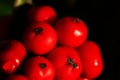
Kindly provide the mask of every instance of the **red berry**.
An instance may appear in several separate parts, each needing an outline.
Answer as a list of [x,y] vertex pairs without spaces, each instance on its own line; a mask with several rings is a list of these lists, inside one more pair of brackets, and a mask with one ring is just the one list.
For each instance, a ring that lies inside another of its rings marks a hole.
[[58,41],[59,44],[64,46],[75,47],[79,46],[83,43],[84,43],[88,35],[88,30],[86,24],[81,20],[75,17],[64,17],[60,19],[56,22],[56,23],[54,27],[55,27],[56,33],[57,33]]
[[16,74],[15,75],[11,75],[6,78],[5,80],[28,80],[25,76]]
[[82,71],[82,66],[79,55],[78,54],[73,48],[65,47],[58,47],[54,49],[48,54],[48,58],[53,64],[56,72],[55,76],[55,80],[74,80],[78,79],[78,78],[80,75]]
[[24,69],[24,73],[28,78],[30,80],[53,80],[55,72],[55,71],[53,67],[53,66],[50,61],[49,62],[46,58],[39,56],[35,57],[33,57],[28,60],[25,65]]
[[56,32],[54,30],[49,24],[45,23],[33,23],[35,24],[31,24],[25,31],[24,35],[23,36],[23,40],[24,44],[28,50],[34,53],[35,54],[39,55],[46,54],[47,53],[55,47],[57,40]]
[[97,43],[96,43],[92,41],[89,40],[87,41],[82,45],[78,47],[76,48],[78,49],[76,49],[80,56],[82,62],[83,68],[82,76],[86,77],[90,79],[94,79],[98,77],[101,73],[103,69],[103,62],[100,48]]
[[0,69],[5,73],[9,74],[15,72],[16,70],[19,66],[24,58],[25,58],[26,54],[26,49],[24,47],[19,41],[15,40],[7,40],[0,43]]
[[36,7],[32,7],[29,12],[28,15],[28,20],[29,20],[33,22],[46,22],[50,24],[53,24],[55,22],[56,18],[56,13],[54,9],[50,6],[44,5],[45,6]]

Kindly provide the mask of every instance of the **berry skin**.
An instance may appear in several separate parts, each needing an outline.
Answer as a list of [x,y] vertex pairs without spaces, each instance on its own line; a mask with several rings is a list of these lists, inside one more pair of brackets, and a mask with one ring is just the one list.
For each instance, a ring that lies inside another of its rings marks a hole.
[[56,72],[55,76],[55,80],[74,80],[78,79],[78,78],[80,75],[82,71],[82,66],[80,58],[78,54],[73,48],[65,47],[57,47],[53,49],[48,55],[48,59],[50,60],[54,67]]
[[57,38],[55,30],[50,25],[46,23],[36,23],[32,24],[26,29],[24,34],[23,35],[23,42],[28,51],[29,51],[37,55],[41,55],[46,54],[56,46]]
[[55,22],[56,18],[56,13],[54,9],[50,6],[44,5],[45,6],[36,7],[32,7],[29,12],[28,15],[28,20],[31,22],[46,22],[50,24],[53,24]]
[[78,46],[79,46],[84,43],[88,35],[88,30],[86,24],[84,23],[85,22],[75,17],[64,17],[60,19],[56,22],[56,23],[54,27],[56,31],[58,39],[58,43],[63,46],[73,47],[74,48]]
[[83,66],[82,77],[85,77],[91,79],[95,79],[96,78],[102,73],[103,69],[103,62],[100,48],[97,43],[96,43],[93,41],[87,40],[84,44],[76,48],[76,49],[80,56],[82,63]]
[[1,69],[4,73],[9,74],[14,73],[17,69],[25,57],[26,55],[26,50],[24,46],[23,47],[22,43],[16,40],[4,40],[6,41],[2,41],[0,44],[0,71]]
[[5,80],[28,80],[25,76],[17,74],[12,75],[8,76]]
[[37,57],[33,57],[29,59],[28,60],[25,65],[24,68],[24,73],[26,77],[30,80],[53,80],[55,73],[54,67],[53,66],[50,61],[49,62],[46,58],[39,56],[35,56]]

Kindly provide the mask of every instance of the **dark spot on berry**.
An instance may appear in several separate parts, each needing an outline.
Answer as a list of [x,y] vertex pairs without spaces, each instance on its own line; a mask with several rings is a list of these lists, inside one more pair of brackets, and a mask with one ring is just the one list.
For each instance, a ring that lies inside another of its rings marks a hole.
[[78,67],[77,66],[77,65],[72,58],[68,58],[67,61],[67,63],[73,67],[74,68]]
[[39,27],[41,28],[35,28],[34,30],[35,36],[39,34],[43,31],[43,28]]
[[77,23],[81,21],[79,18],[75,17],[74,18],[73,16],[72,21]]
[[46,64],[44,63],[40,63],[39,65],[42,69],[46,67]]

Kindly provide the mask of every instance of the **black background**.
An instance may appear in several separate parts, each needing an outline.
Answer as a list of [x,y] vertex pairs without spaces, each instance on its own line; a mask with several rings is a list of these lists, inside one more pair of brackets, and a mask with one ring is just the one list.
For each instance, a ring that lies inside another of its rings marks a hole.
[[[98,43],[100,46],[102,52],[104,63],[104,69],[102,73],[96,80],[120,80],[119,75],[120,77],[120,69],[119,56],[120,53],[119,48],[119,36],[120,38],[119,31],[120,33],[119,29],[120,25],[119,23],[120,19],[120,14],[119,3],[114,1],[96,0],[88,0],[90,1],[84,0],[34,0],[35,5],[51,5],[57,11],[58,17],[58,18],[66,16],[75,16],[79,18],[84,20],[85,21],[87,25],[89,30],[89,34],[88,39],[90,39]],[[68,2],[73,1],[75,1],[71,3],[71,4]]]

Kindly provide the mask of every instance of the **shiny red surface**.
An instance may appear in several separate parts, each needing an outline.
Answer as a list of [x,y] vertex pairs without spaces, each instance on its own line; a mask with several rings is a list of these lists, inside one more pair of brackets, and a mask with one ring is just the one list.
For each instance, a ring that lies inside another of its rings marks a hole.
[[[33,57],[28,60],[25,64],[24,69],[24,73],[26,77],[30,80],[53,80],[55,73],[54,68],[50,61],[49,62],[46,58],[38,56],[37,57]],[[43,68],[41,67],[40,66],[41,62],[43,65],[43,63],[47,66]]]
[[83,67],[82,76],[85,77],[89,78],[90,79],[94,79],[98,77],[99,75],[100,77],[100,73],[101,74],[103,70],[103,65],[104,67],[103,63],[101,51],[99,45],[97,44],[93,41],[87,40],[89,41],[87,41],[82,45],[78,47],[76,48],[78,49],[76,49],[80,56],[82,63]]
[[[82,71],[82,66],[80,58],[78,54],[73,48],[65,47],[55,47],[57,48],[53,49],[53,51],[52,51],[48,54],[48,58],[52,63],[53,64],[56,71],[55,78],[55,80],[74,80],[78,79],[78,78],[80,75]],[[76,63],[77,66],[75,68],[69,64],[68,65],[67,59],[69,58],[73,59],[74,63]]]
[[[27,49],[35,54],[40,55],[45,54],[55,47],[57,40],[57,38],[56,33],[52,27],[53,26],[48,25],[50,24],[44,23],[34,23],[36,24],[32,24],[26,29],[24,34],[23,35],[23,42],[25,46]],[[34,31],[35,28],[41,28],[44,30],[42,31],[36,35],[36,33]]]
[[28,15],[28,20],[34,22],[46,22],[50,24],[53,24],[55,22],[56,18],[56,12],[51,6],[45,5],[44,6],[36,7],[32,7],[29,12]]
[[86,39],[88,35],[88,30],[86,25],[84,21],[77,19],[79,18],[73,17],[64,17],[60,19],[56,22],[56,23],[54,27],[56,31],[58,39],[58,43],[61,45],[65,46],[74,47],[80,46]]
[[[3,48],[3,50],[1,45],[0,52],[0,68],[4,73],[9,74],[14,73],[21,63],[25,57],[26,55],[26,51],[25,47],[21,44],[22,43],[16,40],[8,40],[3,42],[0,44],[4,45],[6,48]],[[6,47],[7,46],[8,44],[8,47]],[[6,44],[7,41],[7,45]]]

